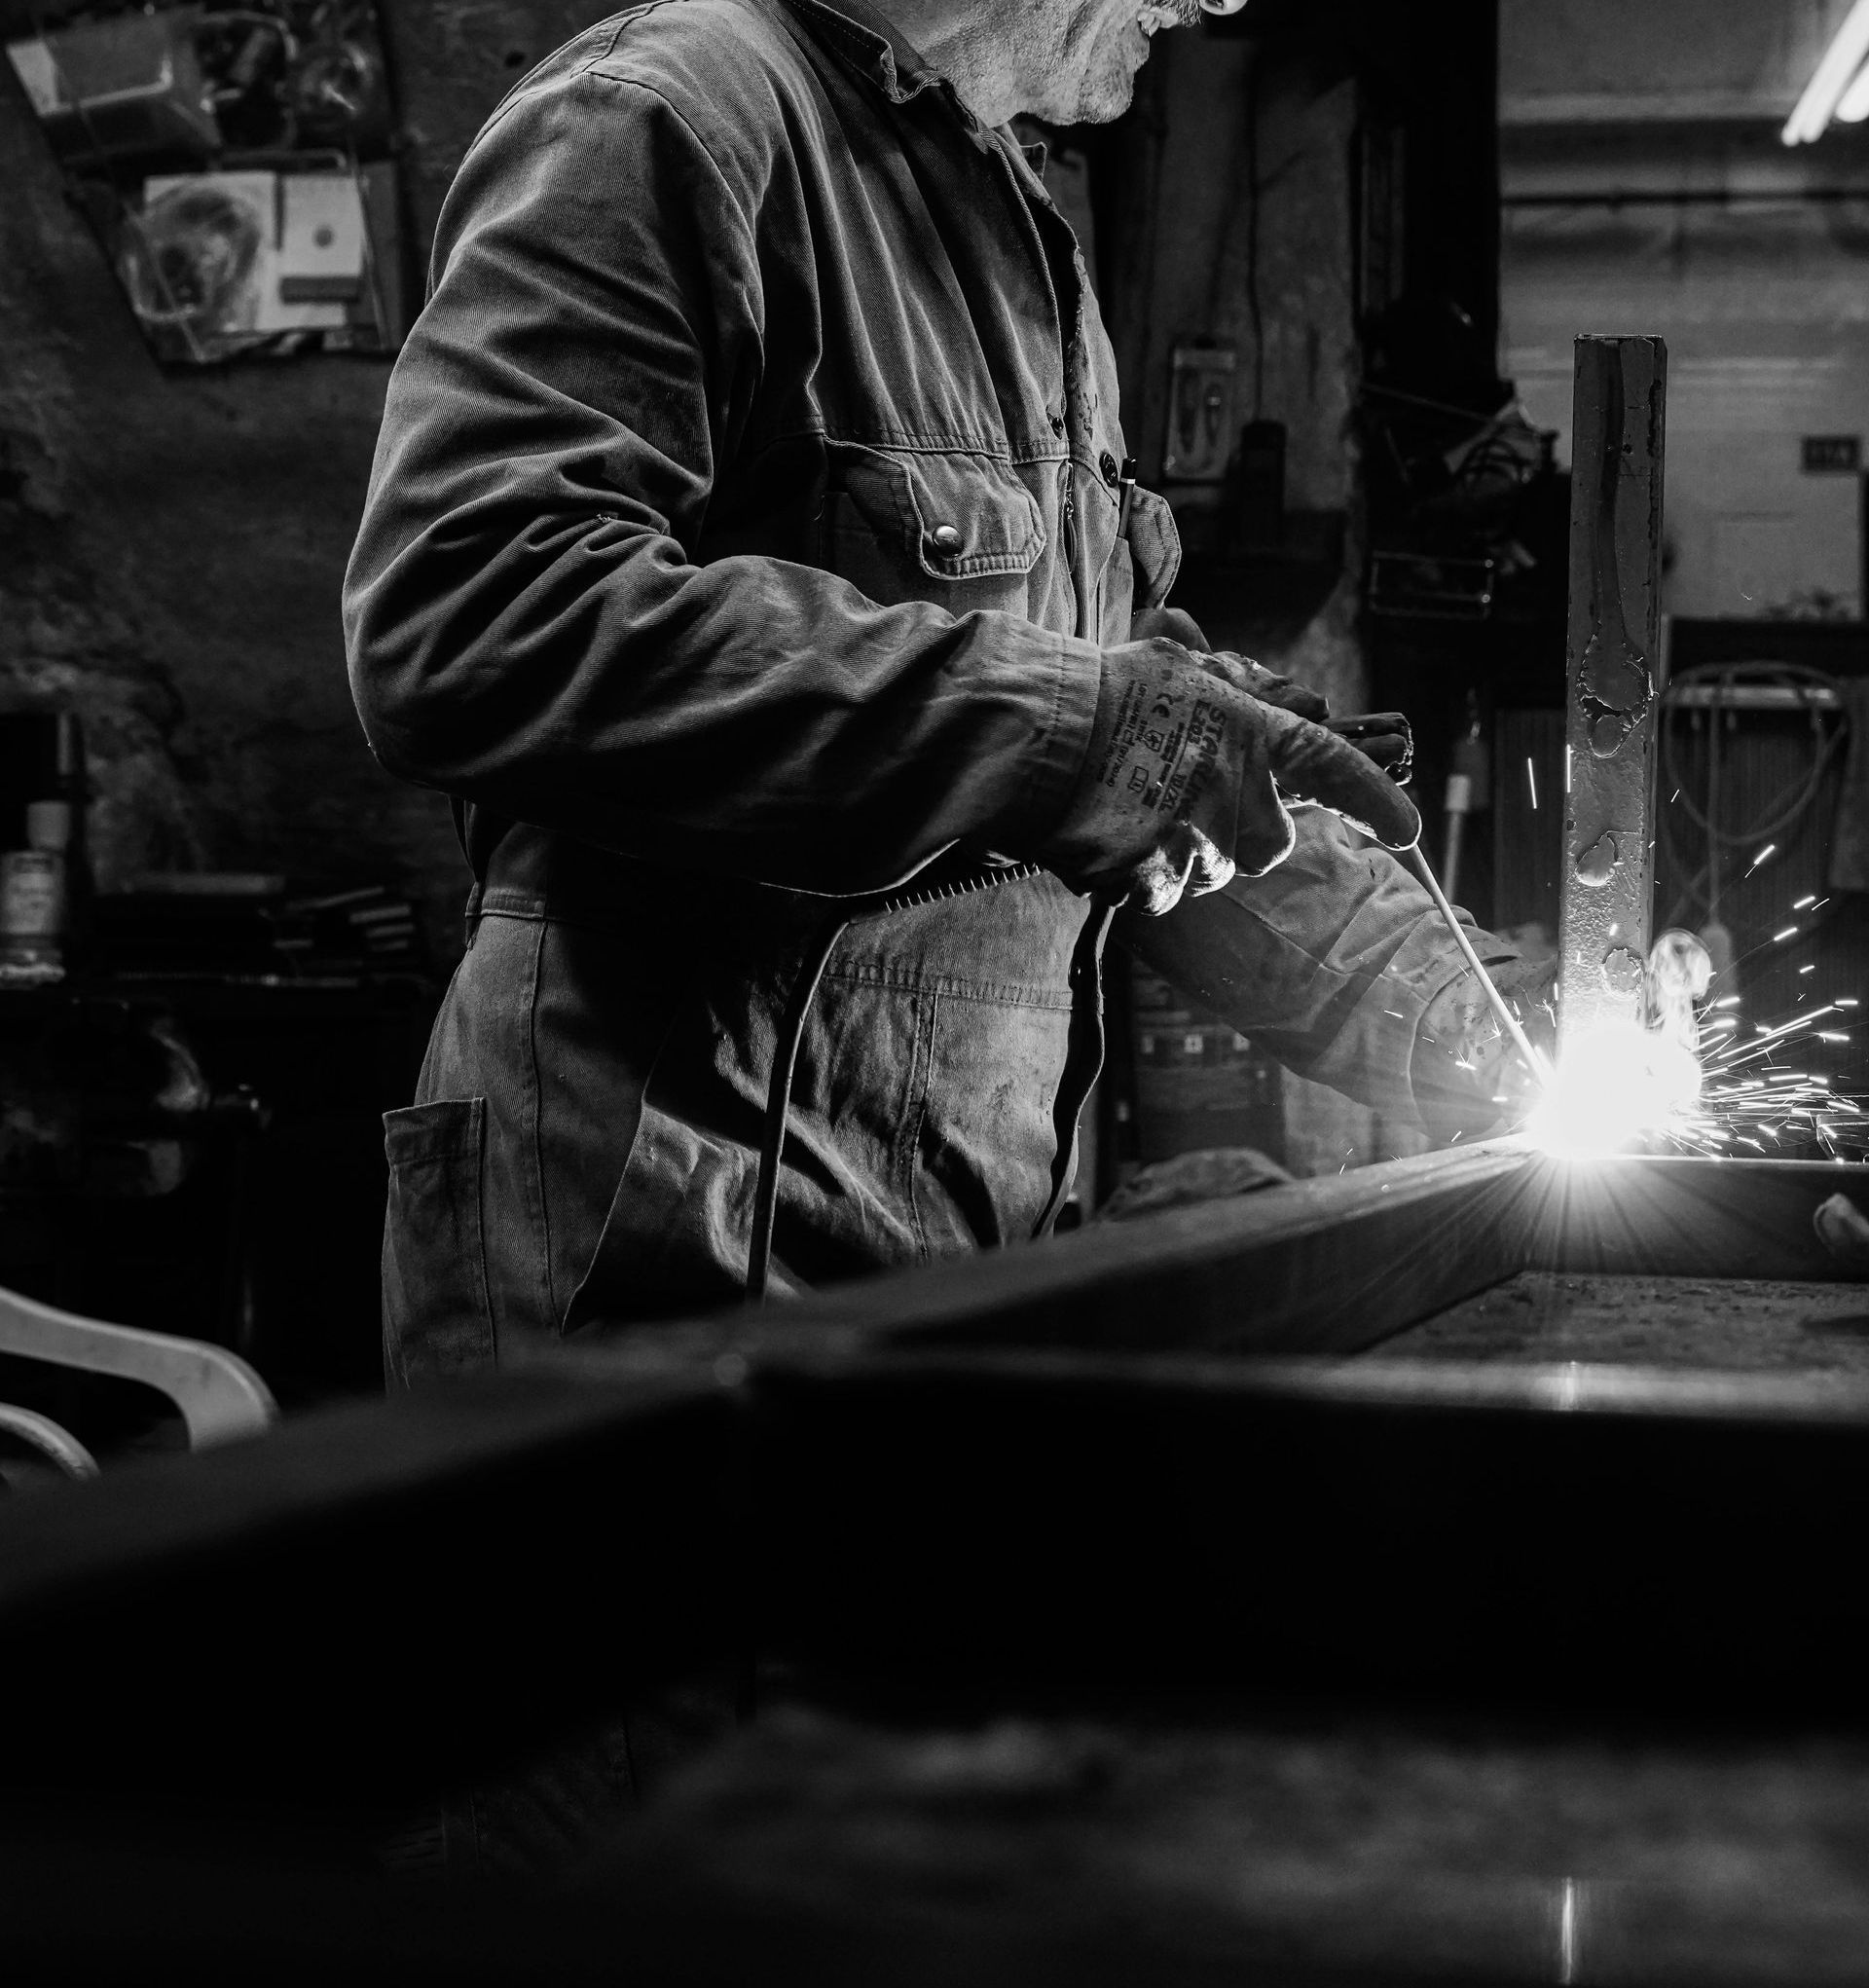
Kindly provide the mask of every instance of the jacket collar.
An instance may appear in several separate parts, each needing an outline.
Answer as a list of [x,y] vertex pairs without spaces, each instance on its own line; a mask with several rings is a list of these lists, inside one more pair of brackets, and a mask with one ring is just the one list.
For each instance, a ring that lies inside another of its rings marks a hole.
[[785,0],[785,4],[811,29],[833,44],[848,61],[879,86],[892,102],[904,103],[943,80],[883,16],[861,0],[839,0],[835,7],[826,0]]

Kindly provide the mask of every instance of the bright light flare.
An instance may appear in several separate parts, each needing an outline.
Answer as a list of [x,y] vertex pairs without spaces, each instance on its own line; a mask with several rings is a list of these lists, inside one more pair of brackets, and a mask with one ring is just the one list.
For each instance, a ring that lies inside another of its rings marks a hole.
[[[1869,0],[1856,0],[1818,65],[1782,132],[1782,141],[1787,147],[1816,140],[1851,92],[1851,86],[1869,52]],[[1858,106],[1851,101],[1847,107],[1854,114]]]
[[1631,1022],[1606,1024],[1567,1047],[1552,1080],[1525,1126],[1530,1136],[1549,1153],[1577,1158],[1608,1155],[1663,1130],[1692,1112],[1700,1097],[1702,1077],[1699,1060],[1689,1049],[1669,1036]]
[[1836,122],[1846,124],[1859,124],[1869,120],[1869,70],[1858,71],[1854,80],[1839,101],[1833,114]]

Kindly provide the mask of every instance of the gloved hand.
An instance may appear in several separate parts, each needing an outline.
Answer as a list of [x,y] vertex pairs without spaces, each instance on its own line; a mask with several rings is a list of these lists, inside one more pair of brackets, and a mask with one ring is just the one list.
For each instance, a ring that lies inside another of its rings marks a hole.
[[1411,723],[1404,713],[1385,712],[1328,721],[1328,729],[1352,743],[1399,784],[1408,785],[1412,775],[1412,736]]
[[1165,638],[1196,653],[1204,667],[1259,700],[1319,723],[1355,744],[1362,753],[1383,768],[1397,784],[1407,785],[1412,773],[1412,732],[1406,715],[1390,712],[1331,720],[1329,701],[1320,693],[1294,679],[1278,675],[1248,656],[1217,650],[1191,615],[1177,608],[1148,608],[1132,615],[1131,640]]
[[1140,610],[1131,617],[1131,642],[1164,638],[1200,656],[1207,667],[1261,702],[1273,705],[1318,723],[1331,716],[1327,698],[1295,680],[1274,673],[1249,657],[1217,650],[1191,616],[1181,609],[1161,607]]
[[[1503,1028],[1476,976],[1468,969],[1440,991],[1426,1009],[1417,1030],[1411,1073],[1416,1105],[1431,1135],[1444,1144],[1456,1133],[1470,1138],[1521,1118],[1532,1099],[1535,1080]],[[1555,1049],[1558,961],[1489,956],[1486,933],[1473,933],[1476,949],[1535,1048],[1550,1057]]]
[[1076,891],[1113,896],[1156,916],[1172,908],[1186,891],[1197,894],[1225,887],[1236,870],[1261,875],[1290,853],[1295,832],[1281,793],[1333,808],[1392,849],[1410,847],[1420,833],[1419,816],[1398,787],[1357,749],[1307,719],[1259,700],[1173,642],[1157,639],[1106,650],[1090,745],[1065,816],[1035,855]]

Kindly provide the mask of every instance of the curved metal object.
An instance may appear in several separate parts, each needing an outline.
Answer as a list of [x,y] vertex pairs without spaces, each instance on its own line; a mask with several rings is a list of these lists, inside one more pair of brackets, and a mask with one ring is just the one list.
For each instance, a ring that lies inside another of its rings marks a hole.
[[84,1318],[0,1289],[0,1351],[70,1368],[130,1380],[152,1387],[171,1398],[182,1414],[191,1450],[263,1433],[277,1417],[277,1407],[262,1379],[244,1362],[223,1348],[203,1343]]
[[0,1402],[0,1431],[16,1437],[47,1458],[66,1476],[77,1479],[95,1478],[100,1470],[92,1454],[61,1426],[37,1413]]
[[1832,1196],[1817,1207],[1813,1217],[1815,1233],[1829,1254],[1839,1263],[1861,1271],[1869,1271],[1869,1222],[1850,1197],[1840,1193]]

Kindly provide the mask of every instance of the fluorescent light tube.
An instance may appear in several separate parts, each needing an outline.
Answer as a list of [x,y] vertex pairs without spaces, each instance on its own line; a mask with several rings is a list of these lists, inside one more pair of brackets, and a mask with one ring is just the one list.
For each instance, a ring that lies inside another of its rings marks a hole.
[[[1814,141],[1827,128],[1847,96],[1854,94],[1851,87],[1869,53],[1869,0],[1856,0],[1820,62],[1781,135],[1786,146]],[[1869,115],[1869,104],[1857,116]]]
[[1832,114],[1836,122],[1854,125],[1869,119],[1869,65],[1858,72]]

